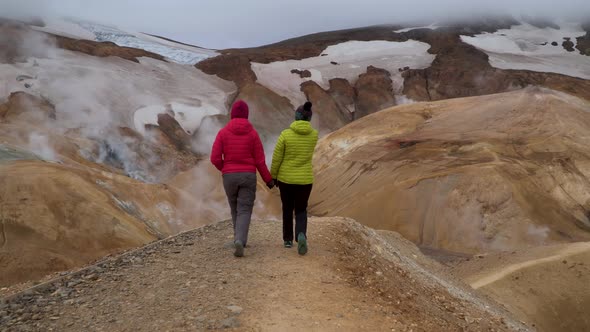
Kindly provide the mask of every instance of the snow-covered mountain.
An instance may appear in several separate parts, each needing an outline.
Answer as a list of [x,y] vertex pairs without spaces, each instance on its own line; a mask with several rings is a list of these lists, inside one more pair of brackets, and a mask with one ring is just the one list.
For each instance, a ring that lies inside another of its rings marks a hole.
[[526,70],[555,73],[586,79],[590,79],[590,59],[577,50],[578,38],[583,37],[586,33],[580,24],[560,22],[554,26],[540,28],[524,22],[520,24],[513,26],[509,29],[501,29],[493,33],[486,32],[472,36],[461,36],[462,41],[474,46],[488,54],[490,63],[493,67],[503,69]]
[[217,54],[215,51],[187,45],[142,33],[135,33],[124,31],[116,27],[96,23],[87,21],[71,20],[54,20],[46,22],[45,27],[35,29],[78,39],[86,39],[104,42],[112,42],[120,46],[136,48],[141,49],[161,55],[171,61],[181,64],[193,65],[201,61]]

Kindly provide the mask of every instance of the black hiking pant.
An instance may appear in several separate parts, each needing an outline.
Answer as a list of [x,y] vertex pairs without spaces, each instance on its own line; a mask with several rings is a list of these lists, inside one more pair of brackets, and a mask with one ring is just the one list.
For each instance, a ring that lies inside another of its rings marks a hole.
[[[278,184],[280,191],[282,204],[283,220],[283,241],[293,241],[299,233],[303,233],[307,237],[307,210],[308,202],[312,189],[312,184],[304,185],[299,185],[287,184],[279,181]],[[295,212],[295,237],[293,231],[293,215]]]

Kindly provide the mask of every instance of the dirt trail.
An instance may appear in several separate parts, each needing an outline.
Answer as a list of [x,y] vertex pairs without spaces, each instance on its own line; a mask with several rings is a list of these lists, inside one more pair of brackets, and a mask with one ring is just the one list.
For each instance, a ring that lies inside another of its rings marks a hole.
[[309,226],[310,253],[302,258],[295,249],[283,249],[279,222],[254,222],[245,258],[236,259],[227,245],[232,239],[229,223],[223,222],[178,235],[132,252],[100,262],[95,265],[15,295],[0,302],[0,331],[187,331],[217,329],[248,331],[290,331],[294,330],[327,331],[491,331],[528,330],[503,311],[462,284],[447,279],[436,271],[436,264],[427,260],[414,246],[394,233],[378,233],[352,221],[339,218],[312,219]]
[[590,305],[590,249],[590,242],[580,242],[570,244],[549,245],[518,250],[481,255],[451,264],[453,274],[462,278],[480,292],[500,303],[512,313],[541,332],[564,331],[590,331],[590,318],[587,314],[587,309]]
[[511,265],[505,266],[498,270],[493,270],[488,272],[482,276],[477,276],[477,279],[473,280],[469,280],[469,284],[475,289],[481,288],[505,278],[518,271],[538,265],[554,262],[570,256],[572,256],[590,251],[590,243],[586,242],[581,243],[577,243],[570,245],[559,251],[555,255],[531,260]]

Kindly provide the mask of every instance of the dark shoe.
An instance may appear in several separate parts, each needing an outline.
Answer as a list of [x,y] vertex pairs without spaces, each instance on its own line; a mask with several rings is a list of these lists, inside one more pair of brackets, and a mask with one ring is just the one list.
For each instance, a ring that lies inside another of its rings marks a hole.
[[243,257],[244,255],[244,245],[239,241],[235,241],[234,245],[235,249],[234,256],[239,257]]
[[299,233],[298,236],[297,240],[298,244],[298,251],[299,255],[305,255],[307,252],[308,251],[307,242],[305,235],[303,233]]
[[284,247],[287,248],[292,248],[293,244],[293,242],[291,241],[284,241]]

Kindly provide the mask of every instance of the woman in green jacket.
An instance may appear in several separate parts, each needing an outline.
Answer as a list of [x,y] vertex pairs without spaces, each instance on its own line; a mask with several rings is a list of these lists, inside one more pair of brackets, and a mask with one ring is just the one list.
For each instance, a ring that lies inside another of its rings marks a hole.
[[318,132],[310,124],[312,113],[312,104],[309,101],[295,111],[295,120],[288,129],[284,130],[278,139],[273,155],[271,170],[272,177],[277,180],[281,196],[283,216],[283,235],[284,245],[287,249],[292,247],[294,238],[293,227],[293,213],[295,213],[295,231],[299,254],[304,256],[307,252],[307,210],[308,202],[312,189],[312,185],[314,180],[312,166],[312,158],[318,139]]

